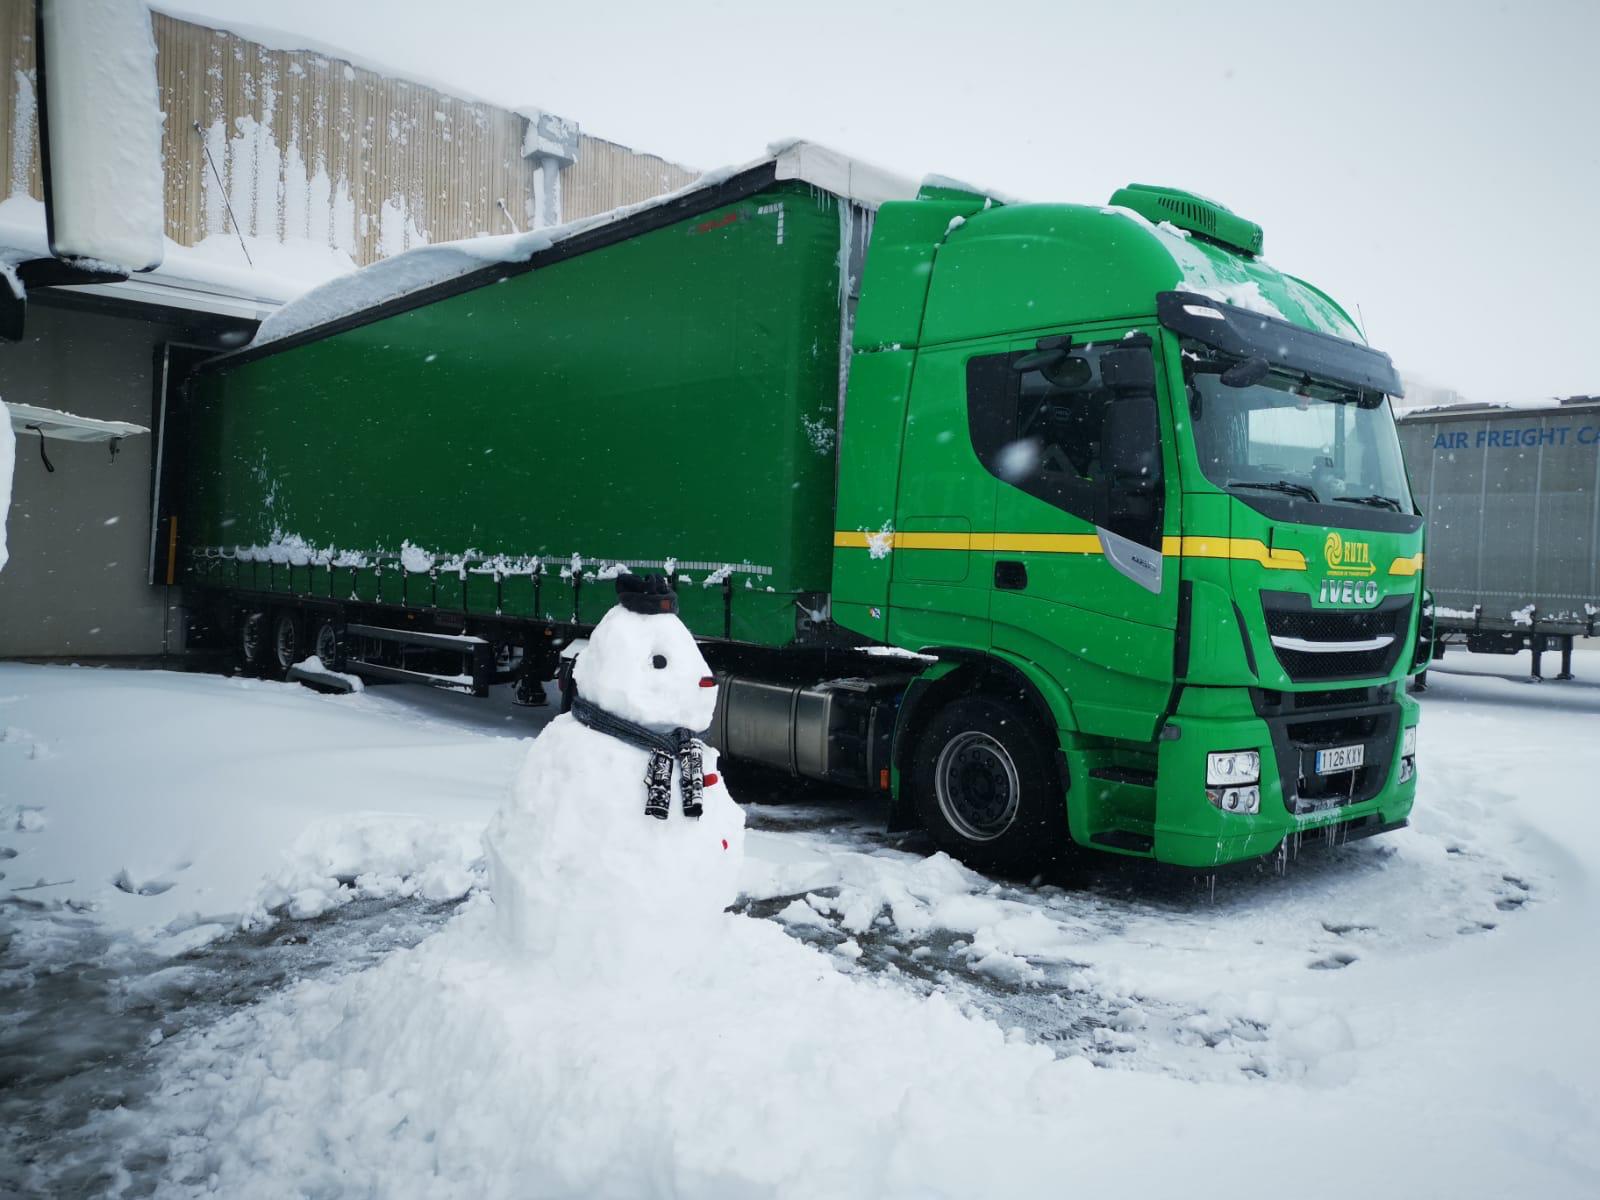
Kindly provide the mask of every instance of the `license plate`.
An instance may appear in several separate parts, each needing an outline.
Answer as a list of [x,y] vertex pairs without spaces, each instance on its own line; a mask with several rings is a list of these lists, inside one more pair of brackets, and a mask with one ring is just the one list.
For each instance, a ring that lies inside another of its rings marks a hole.
[[1364,744],[1348,745],[1316,751],[1315,772],[1320,775],[1336,773],[1360,768],[1364,762]]

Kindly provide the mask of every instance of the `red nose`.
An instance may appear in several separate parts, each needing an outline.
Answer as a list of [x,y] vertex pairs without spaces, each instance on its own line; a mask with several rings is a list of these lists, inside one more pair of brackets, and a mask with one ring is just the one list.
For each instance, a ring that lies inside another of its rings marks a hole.
[[714,676],[705,676],[699,682],[699,686],[703,688],[709,688],[717,686],[717,682]]

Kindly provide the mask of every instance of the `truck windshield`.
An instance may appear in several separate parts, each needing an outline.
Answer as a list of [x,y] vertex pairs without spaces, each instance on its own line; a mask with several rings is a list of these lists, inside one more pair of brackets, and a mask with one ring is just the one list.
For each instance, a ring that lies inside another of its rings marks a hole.
[[1184,356],[1196,445],[1202,469],[1216,485],[1237,493],[1274,493],[1319,503],[1364,505],[1410,515],[1414,511],[1390,404],[1381,394],[1358,392],[1345,386],[1272,373],[1251,386],[1229,387],[1220,380],[1219,366],[1186,352]]

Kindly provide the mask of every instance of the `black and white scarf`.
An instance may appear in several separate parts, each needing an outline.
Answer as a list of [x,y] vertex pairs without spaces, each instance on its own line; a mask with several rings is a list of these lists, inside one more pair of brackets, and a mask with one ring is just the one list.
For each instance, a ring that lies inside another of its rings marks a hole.
[[683,814],[695,819],[702,815],[703,769],[701,746],[694,731],[679,727],[667,733],[660,733],[607,711],[581,698],[575,698],[570,712],[580,724],[648,752],[649,758],[644,781],[646,789],[645,815],[664,820],[669,816],[674,760],[678,766]]

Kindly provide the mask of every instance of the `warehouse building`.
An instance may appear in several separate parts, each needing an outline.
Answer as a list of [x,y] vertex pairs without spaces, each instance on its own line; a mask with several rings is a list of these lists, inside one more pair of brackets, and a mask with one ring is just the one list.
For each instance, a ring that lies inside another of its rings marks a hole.
[[154,481],[182,464],[161,463],[163,413],[187,367],[199,357],[245,343],[265,316],[311,286],[420,245],[552,226],[673,191],[697,178],[692,170],[590,135],[571,120],[550,113],[497,108],[314,51],[270,45],[156,12],[151,18],[161,110],[165,255],[159,269],[125,279],[61,285],[49,269],[39,145],[35,16],[32,0],[0,0],[0,47],[9,67],[0,86],[0,267],[17,272],[28,293],[21,340],[0,346],[0,399],[10,406],[19,452],[9,524],[11,561],[0,578],[0,657],[152,657],[181,650],[180,596],[165,584],[163,543],[174,531],[153,527]]

